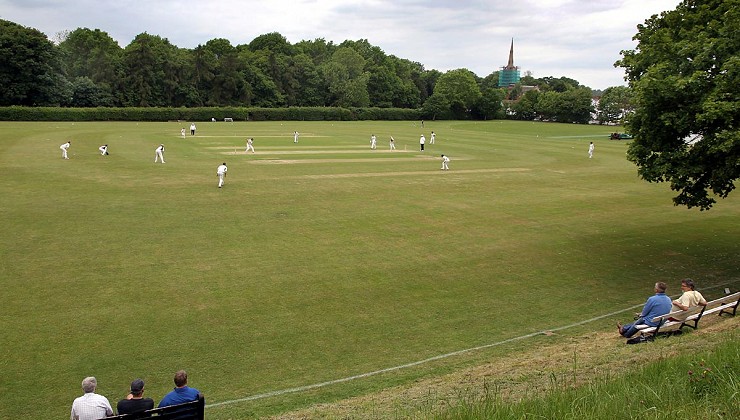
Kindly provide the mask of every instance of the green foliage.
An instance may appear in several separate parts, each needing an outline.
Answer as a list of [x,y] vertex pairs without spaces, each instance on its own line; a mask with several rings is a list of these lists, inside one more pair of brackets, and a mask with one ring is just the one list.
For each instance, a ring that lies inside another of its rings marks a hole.
[[59,53],[43,33],[35,29],[24,27],[12,22],[0,19],[0,78],[0,106],[14,105],[37,106],[57,105],[65,101],[65,85],[60,73]]
[[[622,51],[623,57],[617,64],[625,69],[635,97],[636,112],[627,119],[628,131],[636,137],[628,152],[628,158],[638,166],[638,175],[650,182],[669,182],[671,189],[679,193],[673,199],[675,204],[707,210],[716,203],[716,198],[726,198],[735,188],[735,182],[740,175],[740,97],[740,34],[740,0],[716,0],[704,1],[684,0],[675,10],[654,16],[639,27],[635,39],[639,42],[637,50]],[[689,142],[685,139],[699,140]]]
[[[26,58],[18,52],[34,50],[31,65],[5,70],[8,75],[0,91],[0,105],[52,105],[76,107],[252,107],[265,108],[330,106],[350,108],[402,108],[420,112],[432,119],[487,119],[504,117],[497,71],[482,79],[467,69],[453,70],[443,74],[436,70],[426,70],[422,64],[389,55],[366,39],[344,41],[338,45],[319,39],[292,44],[282,35],[276,32],[260,35],[247,44],[233,46],[228,39],[217,38],[191,49],[178,48],[159,36],[146,33],[139,34],[123,49],[107,33],[98,29],[79,28],[67,33],[57,48],[36,30],[17,31],[20,26],[4,21],[8,28],[3,37],[18,51],[6,51],[7,67]],[[580,102],[580,86],[577,81],[565,77],[536,79],[525,75],[544,92],[558,92],[557,100],[541,104],[539,112],[520,112],[515,117],[519,119],[543,118],[554,121],[587,122],[588,105]],[[523,88],[518,86],[508,94],[510,100],[518,99]],[[37,72],[30,78],[27,72]]]
[[469,115],[473,107],[479,102],[481,95],[474,73],[466,69],[457,69],[446,72],[440,76],[435,85],[434,94],[442,97],[445,102],[449,104],[449,109],[456,118],[464,118]]
[[618,86],[605,89],[599,100],[598,111],[598,119],[601,124],[622,124],[625,118],[628,114],[632,113],[634,109],[632,92],[630,88],[623,86]]
[[359,108],[317,107],[264,108],[256,107],[229,107],[169,108],[148,107],[112,108],[101,107],[95,108],[66,108],[16,107],[0,107],[0,121],[171,121],[176,120],[199,121],[210,121],[212,117],[219,121],[230,117],[237,121],[333,121],[378,120],[394,121],[403,120],[417,120],[421,118],[418,110],[398,108]]

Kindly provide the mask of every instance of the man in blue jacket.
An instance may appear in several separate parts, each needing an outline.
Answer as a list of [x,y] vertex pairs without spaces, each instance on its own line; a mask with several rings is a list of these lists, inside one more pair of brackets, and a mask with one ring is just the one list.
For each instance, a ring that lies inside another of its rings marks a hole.
[[163,407],[175,405],[197,400],[200,393],[197,389],[188,387],[187,384],[187,373],[183,370],[179,370],[174,377],[174,382],[176,386],[172,391],[165,395],[165,396],[159,403],[158,407]]
[[637,325],[645,324],[651,327],[657,327],[659,323],[654,323],[652,319],[659,316],[667,314],[671,311],[672,304],[671,300],[665,293],[667,287],[664,282],[657,282],[655,285],[655,295],[648,298],[637,320],[633,323],[622,325],[618,322],[617,324],[620,335],[628,338],[632,336],[638,331]]

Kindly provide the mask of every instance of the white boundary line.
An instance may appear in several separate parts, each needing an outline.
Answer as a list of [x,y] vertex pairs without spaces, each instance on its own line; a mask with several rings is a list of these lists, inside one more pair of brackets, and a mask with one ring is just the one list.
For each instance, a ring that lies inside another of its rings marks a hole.
[[[288,394],[301,392],[314,389],[386,373],[416,366],[438,360],[493,347],[525,339],[544,334],[547,332],[559,331],[571,328],[616,315],[643,306],[644,302],[636,305],[617,311],[595,317],[564,326],[539,331],[520,336],[507,339],[497,342],[456,351],[405,364],[374,371],[329,381],[264,393],[250,396],[206,405],[205,408],[209,408],[234,404]],[[705,288],[702,290],[709,290],[717,288],[725,287],[725,285]]]

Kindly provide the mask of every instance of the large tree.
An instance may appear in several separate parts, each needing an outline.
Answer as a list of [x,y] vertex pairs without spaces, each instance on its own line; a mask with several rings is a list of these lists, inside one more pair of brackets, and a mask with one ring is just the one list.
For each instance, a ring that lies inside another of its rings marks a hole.
[[616,64],[625,68],[628,80],[635,95],[635,112],[628,118],[627,127],[636,138],[629,147],[628,158],[637,165],[639,176],[650,182],[670,182],[671,189],[679,193],[673,200],[676,205],[709,209],[716,201],[715,197],[725,198],[735,187],[735,182],[740,174],[740,82],[740,0],[684,0],[673,10],[652,17],[639,26],[634,39],[639,43],[635,50],[622,51],[623,58]]
[[468,115],[481,98],[481,92],[474,74],[470,71],[466,69],[455,69],[442,74],[437,81],[434,88],[434,94],[442,96],[449,104],[452,112],[458,118],[462,118]]
[[4,106],[9,105],[56,105],[66,100],[62,96],[68,96],[61,75],[58,53],[54,46],[42,32],[32,28],[28,28],[6,20],[0,20],[0,78],[0,105]]
[[598,105],[598,119],[601,124],[615,124],[622,123],[625,116],[632,112],[634,108],[632,104],[632,90],[625,86],[615,86],[606,89],[601,96]]

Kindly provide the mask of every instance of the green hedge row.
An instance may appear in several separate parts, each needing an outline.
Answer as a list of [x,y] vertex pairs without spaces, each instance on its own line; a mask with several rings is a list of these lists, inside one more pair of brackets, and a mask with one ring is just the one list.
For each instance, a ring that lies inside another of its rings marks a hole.
[[205,108],[69,108],[47,107],[28,107],[12,106],[10,107],[0,107],[0,121],[165,121],[181,120],[190,121],[209,121],[213,118],[221,122],[226,118],[231,118],[235,121],[336,121],[375,120],[416,120],[421,118],[421,111],[416,109],[384,108],[349,108],[315,107],[265,108],[231,107]]

